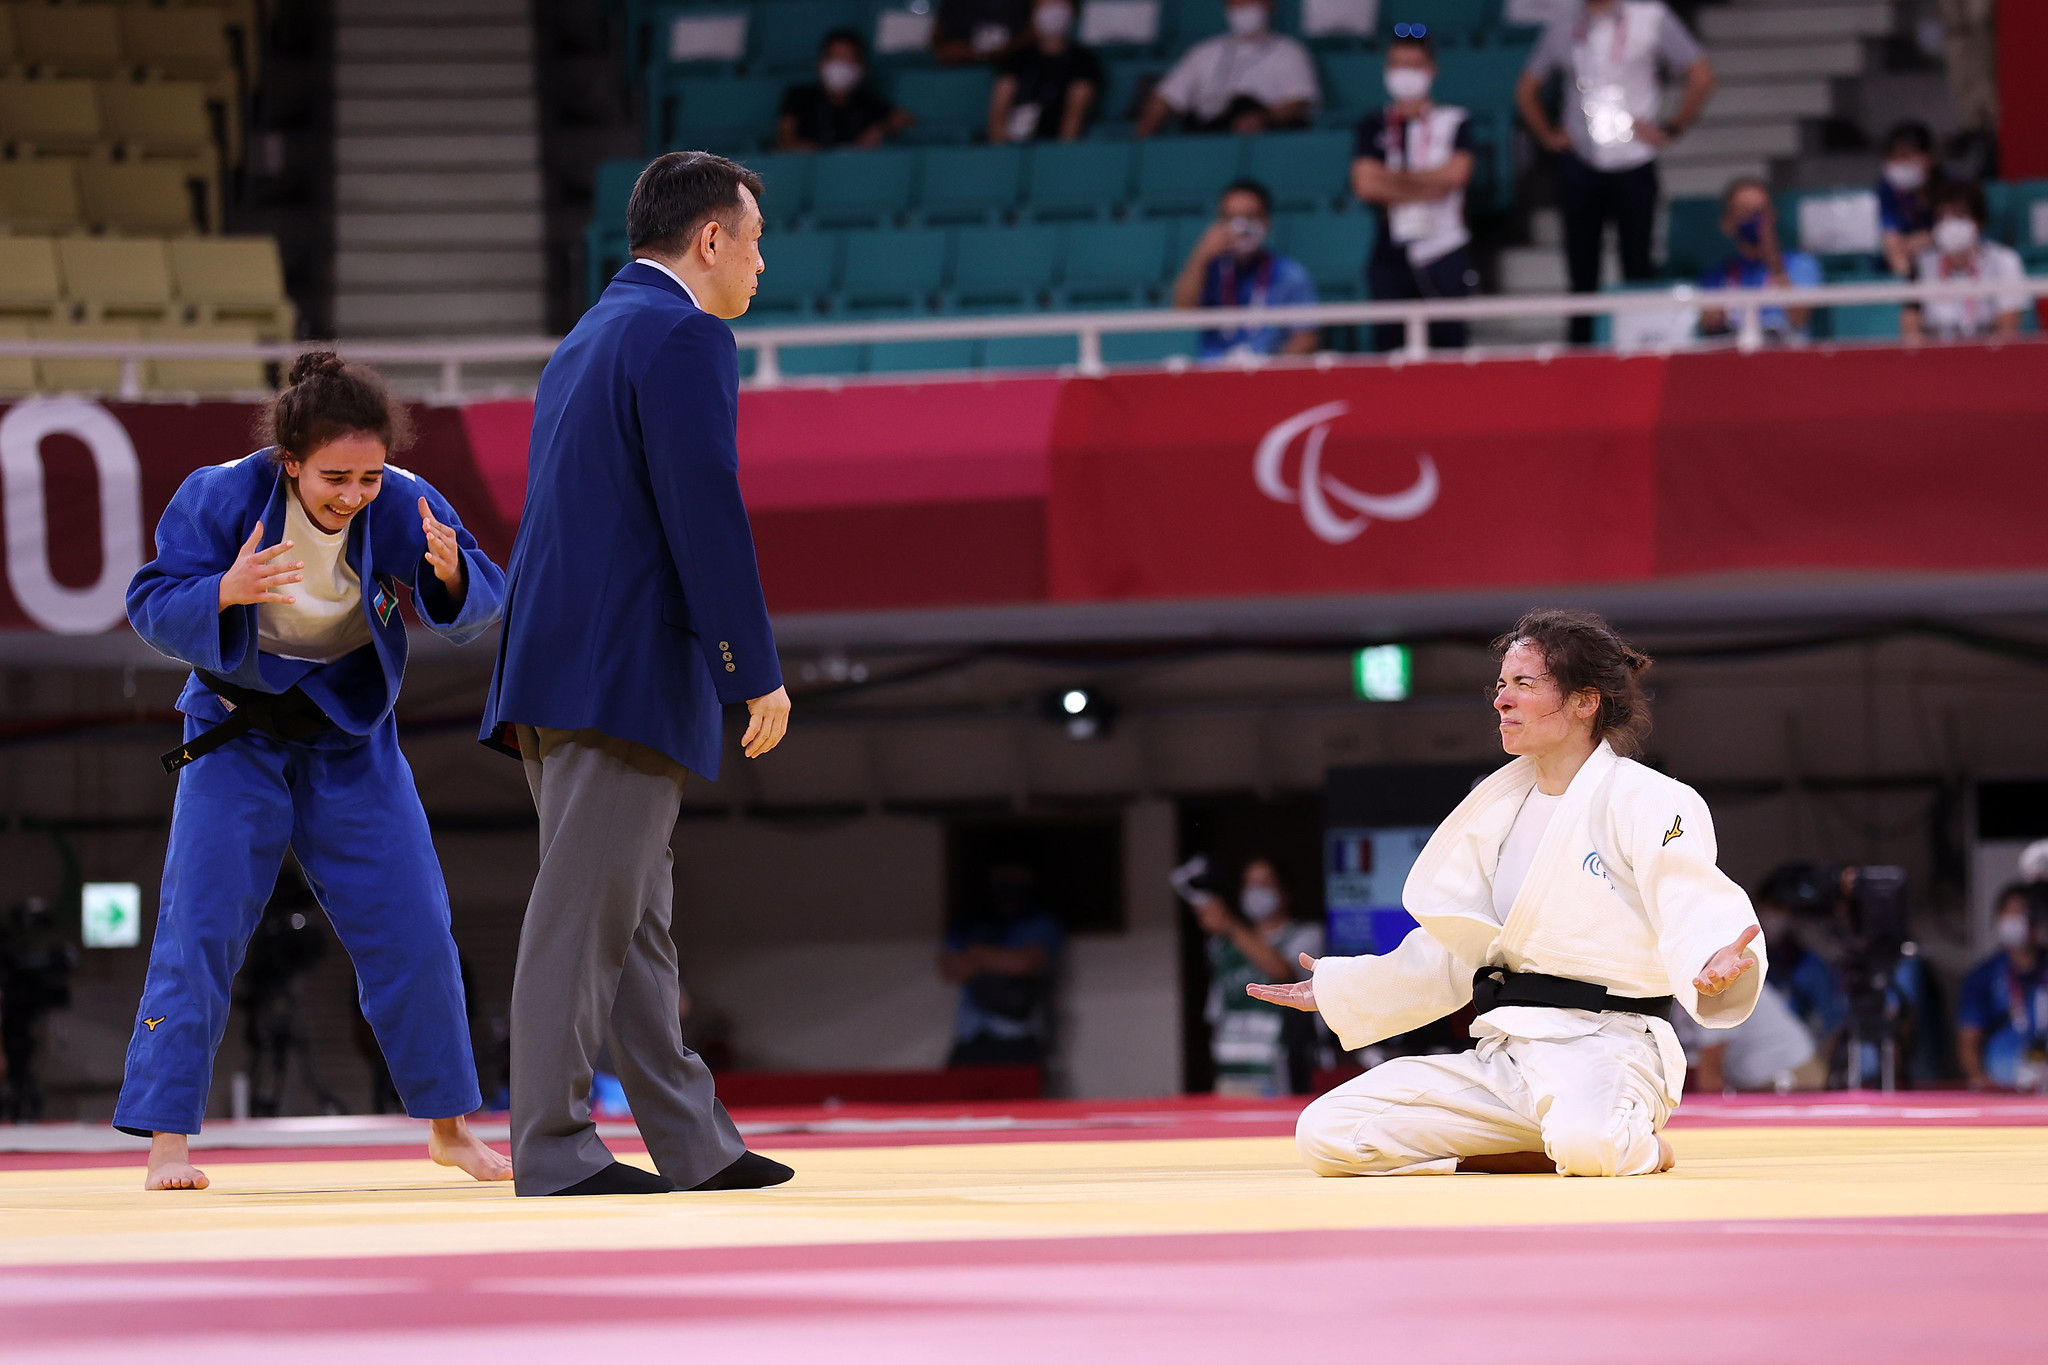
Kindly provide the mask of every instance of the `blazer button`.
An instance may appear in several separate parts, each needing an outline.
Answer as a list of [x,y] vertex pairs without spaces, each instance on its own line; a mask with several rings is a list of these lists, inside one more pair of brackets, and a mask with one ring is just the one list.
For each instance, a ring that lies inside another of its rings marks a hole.
[[729,661],[732,660],[733,656],[730,651],[725,651],[722,656],[725,660]]
[[730,649],[730,644],[726,641],[721,641],[718,646],[722,651]]
[[736,671],[736,665],[732,663],[728,663],[725,665],[726,671],[731,672]]

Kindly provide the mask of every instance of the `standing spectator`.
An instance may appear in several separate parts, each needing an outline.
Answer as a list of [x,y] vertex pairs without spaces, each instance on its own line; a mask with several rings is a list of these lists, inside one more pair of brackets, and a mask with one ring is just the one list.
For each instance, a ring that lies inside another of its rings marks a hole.
[[1032,40],[999,61],[991,98],[987,137],[991,144],[1050,139],[1073,141],[1080,137],[1104,87],[1103,67],[1094,53],[1072,40],[1075,12],[1072,0],[1038,0],[1032,11]]
[[947,933],[940,956],[940,974],[945,981],[961,988],[948,1067],[992,1065],[1042,1065],[1049,1055],[1052,1031],[1052,997],[1064,934],[1055,918],[1031,901],[1031,870],[1018,864],[996,868],[990,876],[988,901]]
[[[1317,302],[1313,281],[1300,261],[1274,252],[1267,245],[1271,223],[1271,196],[1263,185],[1248,179],[1234,182],[1220,195],[1217,219],[1205,230],[1190,253],[1175,284],[1174,305],[1179,308],[1311,304]],[[1265,326],[1206,330],[1201,334],[1199,356],[1205,359],[1247,355],[1306,354],[1317,349],[1319,330]]]
[[999,60],[1026,42],[1032,27],[1032,0],[941,0],[933,28],[932,51],[940,62],[956,64]]
[[1884,262],[1893,275],[1903,278],[1913,278],[1919,256],[1932,248],[1934,156],[1932,135],[1926,124],[1911,120],[1895,126],[1888,135],[1881,180],[1877,186]]
[[1137,122],[1134,135],[1147,138],[1160,130],[1170,116],[1178,116],[1188,131],[1228,131],[1243,134],[1307,125],[1321,99],[1313,59],[1298,40],[1271,32],[1272,0],[1227,0],[1225,13],[1230,32],[1203,41],[1190,48],[1155,86]]
[[[1463,107],[1434,105],[1429,95],[1437,70],[1433,40],[1426,36],[1398,37],[1387,48],[1384,77],[1390,103],[1364,116],[1358,125],[1351,180],[1357,198],[1374,206],[1379,226],[1367,268],[1369,294],[1375,301],[1466,297],[1476,279],[1466,250],[1470,237],[1464,219],[1464,192],[1475,167],[1470,122]],[[1430,323],[1429,344],[1433,347],[1463,347],[1468,329],[1462,320]],[[1390,351],[1403,345],[1404,325],[1395,323],[1375,327],[1376,350]]]
[[[1606,223],[1615,222],[1623,279],[1634,282],[1655,278],[1651,246],[1658,187],[1656,156],[1699,118],[1715,85],[1714,71],[1697,42],[1662,0],[1587,0],[1548,25],[1519,81],[1516,94],[1518,107],[1538,143],[1554,153],[1571,292],[1597,293]],[[1676,114],[1660,120],[1660,71],[1683,75],[1684,89]],[[1543,85],[1554,73],[1562,78],[1562,126],[1552,122],[1542,104]],[[1594,318],[1581,315],[1570,320],[1570,341],[1583,345],[1593,340]]]
[[811,151],[841,147],[877,147],[890,135],[908,128],[915,120],[908,112],[897,109],[866,84],[866,47],[860,34],[850,29],[836,29],[827,34],[819,46],[818,81],[793,85],[786,91],[778,117],[777,150]]
[[1998,55],[1996,14],[1997,0],[1940,0],[1939,9],[1944,31],[1946,67],[1952,98],[1965,130],[1980,133],[1995,132],[2000,117],[1997,83]]
[[[1721,228],[1733,243],[1735,252],[1703,273],[1700,286],[1709,289],[1754,289],[1766,287],[1815,286],[1824,282],[1818,257],[1802,251],[1783,252],[1779,244],[1774,203],[1763,181],[1745,177],[1732,181],[1724,192]],[[1780,341],[1808,337],[1812,309],[1768,307],[1761,309],[1760,326],[1767,337]],[[1701,315],[1701,331],[1708,336],[1733,332],[1739,323],[1725,309],[1706,308]]]
[[2031,295],[2012,286],[2025,283],[2026,272],[2019,254],[2008,246],[1983,238],[1988,213],[1983,189],[1971,181],[1941,184],[1934,196],[1935,221],[1931,230],[1932,246],[1918,257],[1917,279],[1930,282],[1981,281],[1990,287],[1984,297],[1930,301],[1917,310],[1902,310],[1902,336],[1909,341],[1987,337],[2010,338],[2018,334],[2022,312],[2030,305]]
[[1972,1089],[2037,1089],[2044,1079],[2044,1040],[2048,1040],[2048,964],[2044,964],[2029,888],[2016,884],[2002,891],[1994,930],[2001,950],[1974,969],[1962,983],[1957,1014],[1957,1051],[1966,1082]]
[[1204,858],[1176,870],[1172,880],[1206,935],[1211,980],[1203,1014],[1211,1029],[1211,1050],[1218,1094],[1271,1095],[1304,1091],[1313,1071],[1317,1037],[1312,1020],[1303,1016],[1299,1024],[1248,996],[1245,985],[1286,983],[1307,979],[1309,972],[1300,962],[1301,955],[1320,957],[1325,943],[1320,925],[1293,920],[1288,911],[1288,899],[1272,861],[1256,857],[1244,867],[1236,914],[1215,893],[1199,889],[1195,883],[1208,869]]

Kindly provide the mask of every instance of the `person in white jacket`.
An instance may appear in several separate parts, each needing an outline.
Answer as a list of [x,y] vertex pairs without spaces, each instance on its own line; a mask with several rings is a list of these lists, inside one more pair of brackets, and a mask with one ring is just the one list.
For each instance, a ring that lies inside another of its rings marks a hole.
[[1718,868],[1711,816],[1696,791],[1633,760],[1650,723],[1639,676],[1651,663],[1591,612],[1534,611],[1494,644],[1502,663],[1493,696],[1503,750],[1518,757],[1476,786],[1431,838],[1404,885],[1404,904],[1421,926],[1386,956],[1303,958],[1309,981],[1246,987],[1257,999],[1322,1013],[1346,1049],[1363,1048],[1474,1003],[1474,1051],[1393,1059],[1319,1098],[1300,1115],[1296,1141],[1306,1165],[1323,1175],[1549,1171],[1570,1175],[1644,1175],[1671,1168],[1672,1148],[1659,1134],[1682,1092],[1686,1061],[1668,1018],[1677,1004],[1707,1029],[1729,1029],[1750,1016],[1768,967],[1757,920],[1746,894]]

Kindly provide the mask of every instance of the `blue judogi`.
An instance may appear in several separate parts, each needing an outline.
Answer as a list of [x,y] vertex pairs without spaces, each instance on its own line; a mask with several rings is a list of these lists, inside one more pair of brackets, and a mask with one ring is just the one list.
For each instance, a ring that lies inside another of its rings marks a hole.
[[[408,1113],[424,1119],[466,1114],[481,1105],[444,880],[392,716],[409,648],[396,589],[410,586],[421,621],[456,644],[474,639],[500,617],[504,580],[442,496],[422,479],[387,463],[381,493],[351,523],[345,557],[358,576],[373,642],[327,665],[259,652],[255,606],[218,607],[219,581],[260,519],[269,545],[282,538],[290,482],[266,451],[189,475],[158,523],[156,558],[139,570],[127,596],[131,623],[152,648],[242,688],[281,694],[297,685],[335,724],[303,742],[247,733],[181,770],[148,973],[127,1058],[114,1126],[135,1133],[198,1132],[229,1011],[231,982],[274,884],[285,849],[291,847],[357,970],[362,1010],[372,1024]],[[466,593],[458,609],[428,564],[417,502],[423,495],[438,520],[454,529],[465,559]],[[228,707],[194,675],[179,698],[187,742],[229,717]]]

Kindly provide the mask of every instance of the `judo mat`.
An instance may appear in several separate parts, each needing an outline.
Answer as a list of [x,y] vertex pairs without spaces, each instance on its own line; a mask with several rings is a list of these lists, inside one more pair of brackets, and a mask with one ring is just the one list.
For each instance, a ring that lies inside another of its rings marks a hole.
[[[284,1120],[211,1128],[194,1156],[214,1181],[207,1192],[142,1192],[140,1144],[98,1128],[0,1129],[0,1358],[10,1361],[276,1362],[733,1360],[751,1362],[1186,1362],[1279,1360],[1429,1362],[2035,1362],[2048,1357],[2048,1100],[1922,1093],[1686,1102],[1668,1130],[1680,1162],[1672,1174],[1621,1181],[1514,1175],[1321,1180],[1297,1165],[1290,1134],[1298,1102],[1199,1100],[739,1113],[751,1145],[797,1167],[793,1183],[764,1192],[526,1201],[425,1161],[423,1126],[390,1119]],[[609,1125],[615,1152],[646,1165],[627,1127]]]

